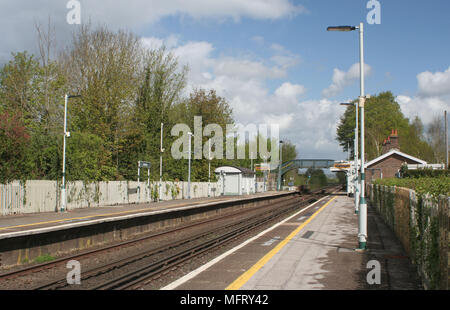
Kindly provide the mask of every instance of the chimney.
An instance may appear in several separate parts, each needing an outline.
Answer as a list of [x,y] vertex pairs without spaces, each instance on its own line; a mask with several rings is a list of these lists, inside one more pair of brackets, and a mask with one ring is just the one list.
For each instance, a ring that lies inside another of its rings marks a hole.
[[385,139],[382,145],[382,152],[383,154],[387,153],[392,150],[400,150],[398,132],[398,130],[393,130],[392,129],[391,134],[387,139]]
[[394,149],[400,151],[399,140],[397,128],[395,131],[394,129],[390,137],[391,145],[391,149]]

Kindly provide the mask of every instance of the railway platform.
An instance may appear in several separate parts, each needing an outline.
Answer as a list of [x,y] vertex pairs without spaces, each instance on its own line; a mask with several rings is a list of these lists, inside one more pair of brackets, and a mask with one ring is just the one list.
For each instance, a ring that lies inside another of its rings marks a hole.
[[256,197],[272,196],[277,192],[266,192],[242,196],[221,196],[204,198],[173,200],[156,202],[141,204],[128,204],[90,208],[82,208],[60,212],[52,212],[10,215],[0,217],[0,240],[13,236],[30,234],[49,230],[53,230],[63,228],[69,225],[74,226],[78,225],[89,224],[93,221],[117,219],[124,216],[133,217],[139,216],[151,212],[163,212],[167,210],[173,210],[177,208],[188,207],[193,207],[206,204],[216,203],[230,201],[240,199],[250,199]]
[[354,212],[353,200],[342,193],[336,193],[320,200],[290,217],[227,252],[181,278],[164,287],[164,290],[333,290],[399,290],[422,289],[415,270],[396,237],[374,209],[368,208],[368,248],[364,251],[357,250],[358,217]]
[[69,254],[136,238],[152,231],[174,227],[185,221],[204,218],[226,209],[238,208],[247,204],[262,204],[296,195],[295,192],[266,192],[240,196],[223,196],[185,200],[164,201],[156,203],[119,205],[107,207],[84,208],[55,213],[40,213],[4,216],[0,218],[0,270],[15,268],[37,260],[43,256],[60,257]]

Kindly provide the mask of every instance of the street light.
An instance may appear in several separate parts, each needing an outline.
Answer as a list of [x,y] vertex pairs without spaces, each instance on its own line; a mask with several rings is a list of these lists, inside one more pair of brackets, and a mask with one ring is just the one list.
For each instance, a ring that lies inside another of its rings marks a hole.
[[190,189],[191,187],[191,138],[193,135],[193,133],[189,132],[188,133],[189,139],[189,143],[188,154],[189,152],[188,159],[188,199],[191,199]]
[[359,106],[361,110],[361,173],[360,192],[359,217],[359,231],[358,235],[359,243],[359,249],[363,250],[366,249],[367,235],[367,206],[365,196],[365,155],[364,136],[365,132],[364,127],[364,108],[366,97],[365,98],[364,79],[364,25],[361,21],[359,27],[353,26],[336,26],[328,27],[326,31],[353,31],[359,28],[360,40],[360,89]]
[[353,26],[331,26],[327,28],[327,31],[338,31],[345,32],[352,31],[358,29],[357,27]]
[[278,175],[278,179],[277,181],[278,185],[278,189],[276,190],[280,191],[281,189],[281,176],[282,160],[282,145],[284,142],[280,140],[279,142],[280,154],[279,164]]
[[63,158],[62,177],[61,198],[61,207],[60,211],[63,212],[66,210],[66,198],[65,177],[65,169],[66,155],[65,157],[66,149],[66,137],[70,137],[70,132],[67,131],[67,109],[68,99],[72,98],[81,97],[81,95],[70,95],[66,94],[65,97],[64,118],[64,129],[63,150]]
[[211,173],[211,140],[208,140],[208,197],[210,197],[210,191]]
[[161,124],[161,128],[160,145],[160,174],[159,191],[158,200],[161,200],[161,196],[162,192],[161,193],[162,181],[162,157],[163,153],[165,150],[163,147],[163,128],[164,124],[162,122]]
[[359,158],[358,160],[359,154],[359,141],[358,137],[359,133],[359,126],[358,113],[359,108],[358,101],[356,101],[355,104],[349,103],[341,103],[341,105],[355,105],[355,120],[356,118],[355,125],[354,155],[355,175],[354,183],[355,189],[355,213],[358,214],[359,208],[359,191],[360,193],[359,186],[360,182],[359,165]]

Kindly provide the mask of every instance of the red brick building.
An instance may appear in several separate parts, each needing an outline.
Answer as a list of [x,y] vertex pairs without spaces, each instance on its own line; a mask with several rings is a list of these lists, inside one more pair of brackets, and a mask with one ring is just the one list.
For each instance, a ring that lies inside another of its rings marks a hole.
[[366,170],[366,179],[369,183],[372,180],[379,178],[388,178],[395,177],[398,172],[403,164],[421,164],[425,165],[428,164],[424,161],[407,154],[400,152],[400,146],[398,134],[397,130],[393,130],[390,136],[385,140],[383,144],[382,149],[383,154],[369,162],[365,164]]

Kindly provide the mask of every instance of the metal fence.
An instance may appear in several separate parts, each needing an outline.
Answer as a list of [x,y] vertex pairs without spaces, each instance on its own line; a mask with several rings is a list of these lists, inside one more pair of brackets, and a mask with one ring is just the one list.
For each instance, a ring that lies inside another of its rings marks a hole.
[[23,213],[24,205],[24,185],[20,182],[16,181],[8,184],[0,184],[0,199],[1,215],[7,215]]

